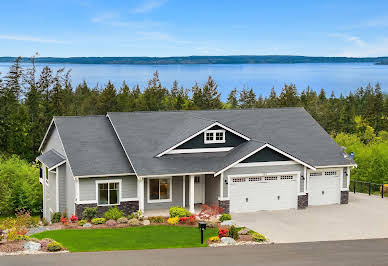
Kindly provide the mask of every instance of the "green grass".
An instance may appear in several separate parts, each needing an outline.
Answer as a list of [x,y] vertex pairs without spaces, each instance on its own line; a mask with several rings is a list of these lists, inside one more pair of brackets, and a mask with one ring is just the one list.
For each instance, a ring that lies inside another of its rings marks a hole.
[[[178,226],[150,226],[104,229],[59,230],[42,232],[31,236],[39,239],[48,238],[54,239],[64,245],[70,252],[100,251],[121,250],[148,249],[171,248],[200,247],[207,246],[205,241],[204,245],[200,243],[200,233],[199,228]],[[209,229],[204,232],[204,239],[217,235],[217,229]]]

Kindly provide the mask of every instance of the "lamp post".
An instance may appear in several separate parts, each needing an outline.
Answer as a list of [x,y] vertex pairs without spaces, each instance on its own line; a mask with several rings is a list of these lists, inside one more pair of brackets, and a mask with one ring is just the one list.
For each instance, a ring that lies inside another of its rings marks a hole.
[[203,231],[206,230],[206,223],[204,222],[200,222],[199,221],[198,226],[201,232],[201,244],[203,244]]

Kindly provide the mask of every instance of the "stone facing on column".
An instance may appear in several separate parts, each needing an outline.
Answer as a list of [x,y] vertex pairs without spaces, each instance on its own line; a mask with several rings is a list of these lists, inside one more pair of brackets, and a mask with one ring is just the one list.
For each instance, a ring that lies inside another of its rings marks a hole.
[[226,213],[230,213],[230,201],[228,200],[219,200],[218,203],[219,203],[219,207],[223,208],[225,214]]
[[298,209],[304,209],[308,207],[308,195],[306,192],[306,195],[298,195]]
[[341,191],[340,205],[341,204],[348,204],[349,195],[349,191]]
[[[125,202],[121,202],[119,206],[118,204],[117,206],[119,210],[123,211],[124,215],[127,216],[132,213],[138,210],[139,208],[139,201],[127,201]],[[97,207],[97,204],[95,203],[93,204],[75,204],[76,216],[81,217],[82,217],[82,212],[83,212],[85,208],[90,207],[92,208]],[[98,208],[97,208],[99,217],[102,217],[103,215],[111,206],[98,206]]]

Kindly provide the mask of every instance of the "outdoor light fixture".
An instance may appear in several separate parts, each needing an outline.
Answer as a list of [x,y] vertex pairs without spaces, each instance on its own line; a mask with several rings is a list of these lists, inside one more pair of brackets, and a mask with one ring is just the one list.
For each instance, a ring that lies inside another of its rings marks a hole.
[[198,226],[201,232],[201,244],[203,244],[203,231],[206,230],[206,223],[204,222],[200,222],[199,221]]
[[227,179],[224,180],[225,184],[229,184],[228,183]]

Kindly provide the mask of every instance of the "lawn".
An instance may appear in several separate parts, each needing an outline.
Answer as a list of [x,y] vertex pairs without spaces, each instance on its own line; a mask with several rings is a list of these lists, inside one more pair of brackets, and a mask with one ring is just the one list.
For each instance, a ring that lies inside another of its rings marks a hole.
[[[200,230],[194,227],[172,226],[154,226],[149,226],[105,229],[85,229],[75,230],[69,229],[65,230],[45,231],[31,236],[39,239],[50,238],[62,243],[69,251],[74,252],[97,251],[120,250],[148,249],[171,248],[199,247],[206,246],[206,242],[203,244],[200,243]],[[208,228],[204,233],[204,240],[217,235],[217,229]]]

